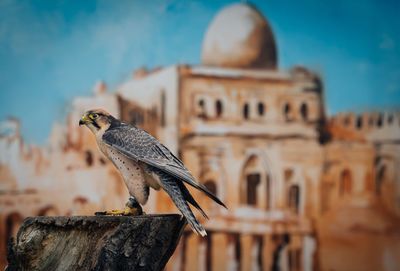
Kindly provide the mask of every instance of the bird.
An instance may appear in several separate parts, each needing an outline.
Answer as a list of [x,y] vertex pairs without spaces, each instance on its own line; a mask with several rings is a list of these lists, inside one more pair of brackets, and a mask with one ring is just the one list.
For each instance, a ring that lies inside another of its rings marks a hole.
[[157,190],[163,189],[169,196],[178,209],[186,219],[194,232],[204,237],[207,234],[204,228],[195,217],[189,205],[195,207],[207,220],[209,218],[190,193],[185,184],[187,184],[201,191],[210,198],[223,207],[227,208],[225,204],[202,184],[196,180],[178,157],[173,154],[170,150],[154,137],[145,131],[134,125],[125,123],[114,117],[106,111],[102,109],[93,109],[85,112],[79,121],[79,126],[84,125],[94,134],[98,146],[100,150],[113,164],[120,173],[127,187],[130,196],[123,210],[114,210],[103,212],[107,215],[142,215],[143,211],[141,206],[146,204],[150,192],[150,188]]

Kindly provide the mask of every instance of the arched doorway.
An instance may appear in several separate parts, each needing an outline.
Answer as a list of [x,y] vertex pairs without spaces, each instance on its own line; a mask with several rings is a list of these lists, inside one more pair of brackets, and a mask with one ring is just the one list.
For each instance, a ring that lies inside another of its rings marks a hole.
[[6,218],[5,228],[6,228],[5,234],[6,238],[6,243],[11,237],[15,238],[17,235],[19,228],[21,225],[23,220],[22,215],[16,212],[9,214]]
[[222,101],[218,99],[215,104],[216,117],[218,118],[222,116],[223,112],[223,105]]
[[87,210],[88,205],[89,201],[86,197],[82,196],[78,196],[74,198],[72,207],[72,211],[73,215],[79,215],[90,214],[90,211]]
[[57,209],[53,206],[47,206],[43,208],[38,212],[38,216],[54,216],[58,215],[58,213]]
[[88,167],[89,165],[89,167],[93,165],[93,155],[91,151],[90,150],[86,150],[85,153],[85,160]]
[[244,119],[249,119],[249,115],[250,113],[249,104],[247,103],[245,103],[243,107],[243,112],[242,112]]
[[303,120],[306,121],[308,120],[308,107],[306,103],[302,103],[300,108],[300,112]]
[[265,106],[263,102],[259,102],[257,106],[258,115],[260,116],[264,116],[265,112]]
[[270,202],[271,188],[270,177],[267,169],[261,158],[255,155],[249,157],[242,170],[242,173],[240,189],[240,204],[264,209],[270,209]]
[[8,249],[8,245],[11,238],[15,240],[19,229],[22,223],[23,219],[22,215],[16,212],[13,212],[5,217],[5,224],[3,229],[6,230],[1,234],[4,234],[4,238],[1,245],[2,247],[0,250],[1,251],[0,256],[0,263],[5,263],[6,259],[6,252]]
[[283,110],[285,121],[292,121],[292,111],[291,107],[289,103],[285,103],[283,109]]

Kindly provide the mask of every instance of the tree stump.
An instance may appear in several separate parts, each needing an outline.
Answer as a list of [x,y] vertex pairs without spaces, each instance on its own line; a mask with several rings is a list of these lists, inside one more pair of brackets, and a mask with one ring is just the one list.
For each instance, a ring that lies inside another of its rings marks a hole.
[[180,215],[169,215],[117,216],[92,216],[62,217],[30,217],[25,220],[18,233],[16,243],[9,246],[8,260],[10,265],[5,269],[9,271],[20,270],[64,270],[121,270],[162,270],[178,244],[186,222]]

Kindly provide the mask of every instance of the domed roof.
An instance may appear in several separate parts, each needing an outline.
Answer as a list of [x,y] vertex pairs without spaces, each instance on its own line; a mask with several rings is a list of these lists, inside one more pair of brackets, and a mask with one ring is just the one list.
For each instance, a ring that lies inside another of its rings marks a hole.
[[272,31],[267,21],[259,11],[252,5],[240,3],[231,5],[225,8],[214,17],[207,31],[203,42],[202,55],[202,64],[210,66],[230,67],[237,68],[276,68],[277,62],[277,55],[275,42]]

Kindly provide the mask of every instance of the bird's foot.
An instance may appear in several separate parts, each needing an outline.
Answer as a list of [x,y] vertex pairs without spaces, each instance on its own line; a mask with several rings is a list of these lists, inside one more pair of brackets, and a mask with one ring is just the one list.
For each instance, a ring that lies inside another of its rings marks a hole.
[[123,209],[118,209],[102,212],[97,212],[96,215],[102,215],[119,216],[136,216],[145,214],[140,206],[138,207],[134,207],[132,208],[128,206],[127,206]]
[[112,215],[116,216],[120,215],[125,216],[133,216],[142,215],[143,213],[142,209],[140,206],[135,208],[136,207],[132,208],[127,206],[122,210],[116,210],[106,211],[106,215]]
[[139,204],[133,196],[131,196],[126,204],[124,209],[120,210],[114,210],[102,212],[96,212],[95,215],[102,215],[121,216],[136,216],[143,215],[145,214],[142,209],[141,205]]

